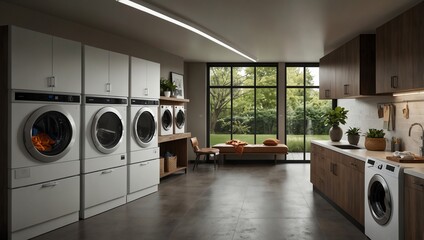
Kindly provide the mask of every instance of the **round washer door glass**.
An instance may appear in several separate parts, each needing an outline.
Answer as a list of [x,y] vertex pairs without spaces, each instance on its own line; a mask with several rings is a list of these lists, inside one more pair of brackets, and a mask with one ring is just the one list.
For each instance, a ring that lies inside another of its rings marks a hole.
[[381,175],[375,174],[371,179],[368,188],[368,203],[373,219],[380,225],[384,225],[390,220],[392,209],[391,195],[387,183]]
[[185,122],[185,116],[184,111],[180,110],[177,113],[176,120],[176,124],[177,128],[181,129],[184,126]]
[[96,114],[93,120],[92,132],[92,136],[94,144],[99,151],[105,153],[111,153],[115,151],[119,146],[122,140],[124,133],[124,126],[122,118],[119,112],[114,108],[110,107],[106,107],[99,110]]
[[162,126],[164,129],[165,130],[169,130],[171,128],[172,124],[172,115],[170,110],[168,109],[166,109],[163,113],[161,121],[162,121]]
[[38,109],[30,115],[24,127],[24,137],[25,145],[29,153],[36,159],[43,162],[52,162],[60,159],[69,152],[75,140],[75,123],[70,114],[65,111],[61,106],[46,106]]
[[136,141],[139,142],[137,143],[143,147],[147,147],[154,137],[156,132],[156,122],[153,113],[148,109],[140,109],[135,118],[135,122],[134,127]]

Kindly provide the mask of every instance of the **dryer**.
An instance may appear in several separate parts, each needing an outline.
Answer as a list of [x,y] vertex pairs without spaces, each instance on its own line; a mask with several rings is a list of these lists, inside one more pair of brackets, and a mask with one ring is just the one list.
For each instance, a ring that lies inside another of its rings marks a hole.
[[186,113],[185,108],[186,107],[182,106],[175,105],[173,115],[174,113],[174,118],[173,122],[174,124],[173,129],[174,127],[174,133],[177,134],[181,133],[185,133],[186,117]]
[[158,100],[137,99],[133,98],[130,101],[130,105],[128,108],[128,124],[129,128],[128,141],[128,189],[127,202],[134,200],[157,191],[159,182],[159,156],[157,118],[159,102]]
[[172,135],[173,133],[173,106],[171,105],[160,105],[159,112],[159,118],[160,116],[159,125],[159,135]]
[[80,94],[41,93],[14,90],[9,92],[11,99],[9,126],[10,140],[9,144],[10,156],[8,160],[9,172],[10,216],[11,239],[28,239],[78,220],[80,189],[80,181],[79,177],[80,169]]
[[81,161],[81,172],[82,190],[80,218],[87,218],[126,203],[126,180],[127,176],[126,161],[127,156],[126,137],[127,98],[117,97],[83,96],[81,138],[82,136]]

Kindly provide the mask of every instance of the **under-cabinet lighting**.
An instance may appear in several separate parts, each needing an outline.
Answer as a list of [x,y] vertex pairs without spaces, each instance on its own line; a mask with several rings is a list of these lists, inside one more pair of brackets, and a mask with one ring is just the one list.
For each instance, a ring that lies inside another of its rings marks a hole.
[[116,0],[116,1],[144,12],[167,21],[184,28],[197,34],[230,50],[245,58],[246,58],[253,62],[257,62],[254,58],[250,57],[236,49],[223,42],[212,36],[194,27],[173,18],[144,6],[138,3],[136,3],[130,0]]
[[413,91],[409,92],[399,93],[394,93],[393,96],[408,96],[413,95],[424,94],[424,91]]

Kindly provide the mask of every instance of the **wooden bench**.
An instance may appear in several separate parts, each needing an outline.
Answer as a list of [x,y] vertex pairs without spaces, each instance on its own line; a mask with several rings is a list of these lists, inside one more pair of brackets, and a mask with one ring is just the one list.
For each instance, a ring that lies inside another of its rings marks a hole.
[[276,163],[277,158],[277,154],[287,154],[288,152],[288,147],[284,144],[279,144],[275,146],[269,146],[262,144],[248,144],[244,146],[243,153],[241,154],[236,152],[234,146],[227,144],[223,143],[221,144],[217,144],[212,147],[220,150],[220,154],[221,156],[222,154],[224,162],[227,154],[236,154],[240,155],[253,154],[273,154],[274,156],[274,163]]

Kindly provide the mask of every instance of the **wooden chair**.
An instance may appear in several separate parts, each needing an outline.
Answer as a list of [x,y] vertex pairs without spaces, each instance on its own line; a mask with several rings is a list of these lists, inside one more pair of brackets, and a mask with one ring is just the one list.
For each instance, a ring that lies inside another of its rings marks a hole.
[[193,172],[198,163],[201,155],[202,155],[204,156],[204,160],[208,159],[206,157],[210,155],[213,155],[214,157],[214,167],[216,170],[216,155],[220,154],[219,153],[219,149],[213,148],[200,148],[199,145],[197,138],[198,137],[194,137],[190,139],[193,150],[196,155],[196,159],[193,168]]

